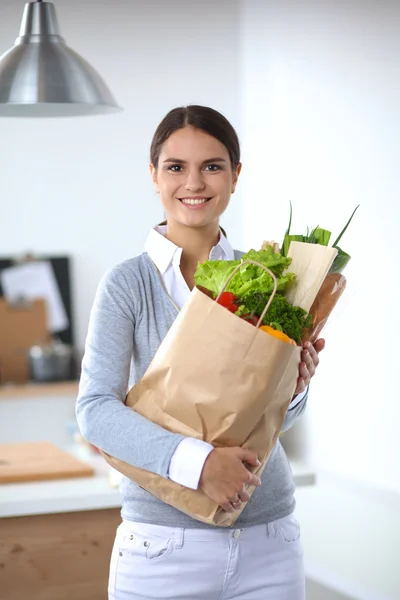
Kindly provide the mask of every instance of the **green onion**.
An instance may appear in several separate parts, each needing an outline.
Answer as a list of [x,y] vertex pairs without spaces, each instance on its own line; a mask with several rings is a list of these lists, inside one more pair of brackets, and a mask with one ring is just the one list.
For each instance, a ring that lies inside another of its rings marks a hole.
[[290,241],[288,245],[286,239],[288,235],[289,237],[292,219],[292,204],[290,200],[290,211],[289,222],[288,227],[285,233],[284,240],[281,247],[281,252],[285,257],[287,256],[287,252],[289,248],[290,243]]
[[352,257],[338,247],[335,248],[338,250],[338,254],[335,259],[329,271],[329,273],[342,273],[342,272]]
[[349,220],[340,234],[332,246],[332,247],[336,248],[341,238],[347,229],[355,213],[359,207],[361,205],[358,205],[354,210]]
[[315,244],[316,243],[324,246],[328,246],[330,240],[331,234],[331,232],[327,230],[317,227],[314,231]]
[[305,236],[301,235],[290,235],[286,234],[284,239],[283,246],[283,254],[286,258],[287,256],[290,245],[292,241],[297,241],[302,242],[306,241]]
[[[331,236],[331,232],[318,226],[311,230],[311,233],[308,226],[307,229],[307,235],[291,235],[290,232],[292,220],[292,204],[290,201],[290,214],[288,227],[284,237],[281,252],[283,256],[287,257],[290,245],[292,241],[303,242],[328,246]],[[332,246],[338,250],[338,254],[333,263],[329,273],[341,273],[350,260],[352,258],[337,245],[350,224],[359,205],[354,210],[350,218]]]
[[317,226],[312,230],[310,235],[309,236],[305,241],[308,243],[317,243],[315,237],[315,233],[319,226]]

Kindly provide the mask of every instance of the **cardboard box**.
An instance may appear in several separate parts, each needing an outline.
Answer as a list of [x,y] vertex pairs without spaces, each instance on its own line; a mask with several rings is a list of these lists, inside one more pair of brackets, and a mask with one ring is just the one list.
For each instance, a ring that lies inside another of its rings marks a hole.
[[31,346],[49,343],[49,333],[47,328],[46,311],[46,304],[44,300],[40,299],[26,303],[16,304],[10,304],[4,298],[0,298],[0,383],[4,384],[9,382],[24,383],[28,381],[30,377],[28,356],[27,352]]

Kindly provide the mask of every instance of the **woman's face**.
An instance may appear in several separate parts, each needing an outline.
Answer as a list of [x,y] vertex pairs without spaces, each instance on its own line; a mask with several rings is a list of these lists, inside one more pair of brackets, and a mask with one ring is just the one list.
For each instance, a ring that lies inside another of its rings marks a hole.
[[153,181],[160,198],[169,222],[173,220],[183,225],[191,227],[202,227],[218,221],[229,204],[230,196],[234,192],[241,167],[240,163],[233,172],[227,149],[220,141],[204,132],[188,125],[172,134],[162,146],[157,169],[150,165]]

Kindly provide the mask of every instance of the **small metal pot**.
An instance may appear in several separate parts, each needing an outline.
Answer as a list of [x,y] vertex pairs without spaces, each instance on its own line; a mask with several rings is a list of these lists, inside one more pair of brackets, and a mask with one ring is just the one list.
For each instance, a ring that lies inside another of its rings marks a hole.
[[57,341],[45,346],[34,346],[29,349],[28,353],[31,379],[38,382],[55,381],[68,380],[71,376],[72,354],[72,347]]

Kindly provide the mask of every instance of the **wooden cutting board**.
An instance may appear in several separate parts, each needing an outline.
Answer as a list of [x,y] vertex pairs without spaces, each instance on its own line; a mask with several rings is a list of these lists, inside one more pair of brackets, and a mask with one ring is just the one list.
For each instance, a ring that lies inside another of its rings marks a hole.
[[8,483],[63,479],[70,478],[85,477],[94,475],[94,470],[88,465],[49,442],[30,442],[27,443],[0,444],[0,483]]

